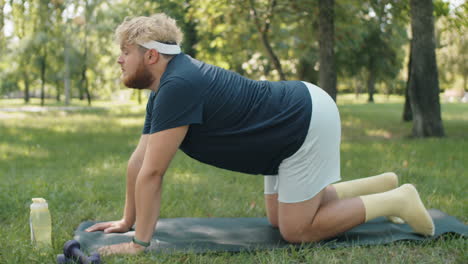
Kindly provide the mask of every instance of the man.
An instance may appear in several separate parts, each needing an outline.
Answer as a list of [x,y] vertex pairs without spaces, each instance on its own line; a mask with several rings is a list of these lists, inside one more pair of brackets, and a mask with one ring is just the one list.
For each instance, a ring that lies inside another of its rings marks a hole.
[[332,237],[364,222],[380,216],[397,216],[406,221],[417,234],[434,235],[434,225],[415,188],[408,184],[397,188],[398,180],[394,172],[348,182],[332,184],[340,180],[340,144],[341,130],[339,114],[335,103],[323,90],[311,84],[298,81],[274,82],[250,80],[235,73],[201,62],[181,53],[179,46],[182,40],[182,33],[173,20],[162,13],[149,17],[139,17],[125,20],[115,31],[122,51],[118,61],[122,69],[123,83],[130,88],[152,90],[148,103],[145,124],[140,141],[128,164],[126,199],[123,220],[101,223],[91,226],[87,231],[126,232],[136,223],[135,237],[132,242],[105,247],[100,251],[106,254],[123,253],[133,254],[143,251],[150,243],[159,215],[162,184],[164,174],[176,152],[179,148],[195,159],[221,168],[253,174],[265,175],[265,197],[268,219],[272,225],[279,228],[284,239],[292,243],[313,242]]

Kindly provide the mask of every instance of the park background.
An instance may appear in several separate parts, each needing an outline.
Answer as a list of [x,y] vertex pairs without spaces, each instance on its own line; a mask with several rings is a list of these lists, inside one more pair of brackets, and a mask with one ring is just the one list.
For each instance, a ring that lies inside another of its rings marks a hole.
[[[398,173],[401,183],[415,183],[428,208],[438,208],[464,221],[468,221],[466,159],[468,146],[467,51],[468,4],[464,1],[354,0],[215,0],[109,1],[73,0],[0,0],[0,263],[50,263],[61,250],[63,243],[72,237],[74,228],[84,220],[113,220],[121,217],[124,202],[126,161],[137,144],[144,118],[147,92],[127,89],[120,83],[120,66],[116,62],[120,51],[112,33],[125,17],[164,12],[175,18],[185,34],[182,50],[198,59],[239,73],[253,79],[285,80],[304,80],[318,84],[334,97],[340,109],[343,129],[342,148],[342,178],[346,180],[368,176],[389,170]],[[263,178],[225,171],[193,161],[182,153],[178,153],[165,177],[161,217],[261,217],[265,215],[262,197]],[[292,263],[349,263],[466,263],[468,250],[466,240],[448,236],[434,242],[420,244],[400,243],[395,245],[331,250],[326,248],[298,250],[293,249],[247,254],[182,254],[107,258],[108,263]],[[30,245],[28,217],[30,198],[40,196],[49,200],[53,221],[53,249],[40,253]]]

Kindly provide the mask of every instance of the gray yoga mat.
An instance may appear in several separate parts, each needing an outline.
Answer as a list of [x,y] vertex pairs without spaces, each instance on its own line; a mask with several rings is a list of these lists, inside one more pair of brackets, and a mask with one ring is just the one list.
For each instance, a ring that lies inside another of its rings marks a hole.
[[[147,250],[153,252],[192,252],[196,253],[217,252],[234,252],[272,249],[290,247],[291,245],[282,239],[278,230],[270,226],[266,218],[169,218],[159,220],[150,246]],[[468,236],[468,226],[464,224],[455,218],[432,208],[429,212],[435,222],[435,236],[428,238],[412,233],[411,228],[406,224],[393,224],[383,217],[378,218],[356,227],[334,238],[318,243],[311,243],[304,246],[324,246],[333,248],[355,246],[385,244],[403,240],[426,241],[436,239],[444,234],[450,233],[464,237]],[[116,234],[105,234],[101,232],[88,233],[83,230],[97,222],[86,221],[80,224],[76,230],[74,239],[79,241],[83,250],[92,253],[102,246],[126,242],[130,242],[134,234],[133,230],[126,233]]]

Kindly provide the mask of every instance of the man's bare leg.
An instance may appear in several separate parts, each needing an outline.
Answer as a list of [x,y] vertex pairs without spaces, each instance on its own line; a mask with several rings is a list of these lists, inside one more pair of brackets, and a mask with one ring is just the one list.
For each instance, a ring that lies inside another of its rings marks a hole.
[[[273,227],[278,227],[279,225],[278,212],[278,194],[265,194],[265,208],[266,206],[267,217],[270,223]],[[339,199],[334,187],[330,185],[323,190],[322,205]]]
[[[398,178],[396,174],[392,172],[389,172],[378,175],[344,182],[341,182],[327,186],[324,191],[321,203],[324,205],[335,200],[358,197],[360,196],[388,191],[397,187],[398,187]],[[278,227],[278,194],[265,194],[265,201],[267,216],[273,227]],[[389,220],[395,223],[405,223],[402,219],[392,216],[388,216]]]
[[279,228],[284,239],[292,243],[309,242],[314,242],[329,238],[346,231],[360,224],[380,216],[384,216],[395,215],[407,221],[414,231],[423,235],[433,235],[434,231],[434,226],[432,220],[420,199],[419,195],[416,190],[412,185],[406,184],[394,190],[382,193],[347,199],[329,201],[325,204],[322,203],[326,189],[322,190],[318,195],[306,201],[297,203],[285,203],[279,202],[278,209]]
[[271,225],[276,228],[279,226],[278,217],[278,194],[266,194],[264,195],[265,201],[265,206],[268,220]]
[[323,202],[328,189],[324,189],[317,195],[311,199],[303,202],[295,203],[285,203],[279,202],[278,210],[279,216],[279,225],[280,231],[284,239],[292,243],[309,242],[314,242],[335,236],[348,230],[360,224],[364,223],[365,219],[365,208],[360,198],[355,198],[340,200],[338,199],[326,201],[325,205]]

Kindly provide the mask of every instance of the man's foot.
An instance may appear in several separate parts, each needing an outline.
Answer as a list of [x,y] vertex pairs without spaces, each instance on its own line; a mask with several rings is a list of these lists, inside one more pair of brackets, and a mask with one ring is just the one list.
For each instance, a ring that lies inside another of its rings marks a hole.
[[[399,180],[397,175],[393,172],[387,172],[380,175],[379,175],[385,183],[387,186],[391,186],[390,190],[391,189],[397,188],[399,184]],[[404,224],[405,222],[404,220],[398,217],[394,216],[387,216],[387,219],[391,222],[395,224]]]
[[399,188],[402,200],[403,207],[398,216],[407,222],[416,233],[427,236],[434,236],[435,228],[432,219],[421,200],[419,195],[416,189],[413,185],[409,184],[404,184]]

